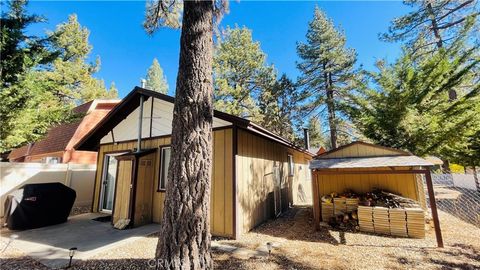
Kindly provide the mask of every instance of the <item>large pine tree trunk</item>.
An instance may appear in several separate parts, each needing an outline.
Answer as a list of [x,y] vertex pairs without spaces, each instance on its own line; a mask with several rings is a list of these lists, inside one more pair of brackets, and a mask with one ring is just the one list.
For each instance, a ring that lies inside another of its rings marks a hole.
[[328,117],[330,132],[330,136],[332,150],[337,148],[337,128],[336,123],[335,108],[333,90],[329,89],[327,91],[327,103]]
[[[335,111],[334,97],[334,93],[332,87],[331,77],[329,73],[328,72],[324,72],[324,76],[326,91],[326,102],[328,114],[328,120],[329,124],[330,136],[331,145],[332,149],[336,149],[337,147],[337,131]],[[323,67],[324,71],[326,69],[326,65],[324,62]]]
[[212,131],[213,109],[212,99],[213,95],[212,68],[213,1],[184,1],[183,22],[181,36],[181,41],[179,68],[176,86],[176,96],[174,108],[172,135],[172,155],[169,170],[164,210],[156,256],[158,269],[212,269],[212,262],[210,251],[209,207],[212,152]]
[[443,46],[443,42],[442,38],[440,34],[440,30],[438,28],[438,24],[437,19],[433,10],[432,4],[430,2],[427,4],[427,8],[429,15],[430,13],[431,20],[432,28],[431,28],[434,34],[436,41],[437,48],[442,48]]

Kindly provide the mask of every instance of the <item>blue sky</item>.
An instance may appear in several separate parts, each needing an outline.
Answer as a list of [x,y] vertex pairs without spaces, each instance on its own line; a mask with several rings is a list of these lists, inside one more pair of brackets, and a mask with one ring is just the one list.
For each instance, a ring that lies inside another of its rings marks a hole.
[[[312,18],[315,5],[323,9],[331,19],[345,31],[347,38],[347,45],[357,50],[359,63],[368,69],[372,68],[376,59],[383,58],[394,60],[400,52],[399,44],[384,43],[378,40],[378,33],[386,31],[391,20],[408,12],[408,8],[399,1],[307,1],[303,2],[297,1],[238,1],[230,0],[230,12],[224,18],[220,26],[233,25],[245,26],[253,30],[254,39],[260,41],[262,49],[268,56],[268,62],[274,64],[280,74],[285,73],[294,80],[299,74],[295,63],[298,59],[296,52],[296,42],[305,40],[308,23]],[[90,30],[90,42],[93,46],[92,59],[99,55],[102,63],[100,71],[94,76],[104,79],[107,85],[114,81],[119,91],[120,97],[124,97],[133,87],[140,84],[140,78],[144,77],[154,57],[158,59],[167,77],[171,94],[173,93],[178,65],[180,30],[160,29],[152,36],[148,36],[142,28],[145,8],[145,1],[31,1],[29,5],[29,11],[46,17],[48,22],[31,27],[29,31],[36,34],[55,29],[55,25],[67,20],[69,14],[76,13],[81,24]]]

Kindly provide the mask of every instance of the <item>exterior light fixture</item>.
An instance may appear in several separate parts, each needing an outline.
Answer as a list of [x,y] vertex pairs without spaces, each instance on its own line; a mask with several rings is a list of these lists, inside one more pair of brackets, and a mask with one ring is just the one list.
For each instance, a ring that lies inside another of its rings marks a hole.
[[269,257],[273,248],[273,244],[270,242],[268,242],[266,243],[269,254]]
[[77,252],[77,247],[73,247],[69,249],[69,258],[70,256],[68,267],[66,268],[70,268],[72,263],[72,259],[75,254],[76,250]]

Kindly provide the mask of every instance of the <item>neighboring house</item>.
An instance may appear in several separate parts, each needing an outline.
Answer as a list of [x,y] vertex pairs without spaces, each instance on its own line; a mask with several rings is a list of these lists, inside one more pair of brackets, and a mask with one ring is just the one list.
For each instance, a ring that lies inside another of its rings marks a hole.
[[[310,152],[295,146],[290,142],[245,119],[221,112],[215,110],[213,122],[213,157],[210,224],[212,235],[235,238],[267,220],[275,217],[292,204],[303,203],[311,199],[311,184],[308,164],[313,156]],[[152,91],[137,87],[116,107],[83,139],[74,148],[83,151],[99,151],[96,180],[92,212],[112,213],[112,224],[121,223],[130,220],[129,227],[135,227],[150,223],[161,223],[168,167],[171,155],[170,144],[173,114],[174,98]]]
[[84,115],[80,120],[71,123],[61,124],[50,129],[43,139],[16,149],[12,150],[8,156],[9,162],[24,162],[47,163],[66,163],[89,164],[96,164],[97,155],[97,151],[76,151],[72,148],[80,140],[106,116],[121,100],[93,100],[72,109],[76,113]]

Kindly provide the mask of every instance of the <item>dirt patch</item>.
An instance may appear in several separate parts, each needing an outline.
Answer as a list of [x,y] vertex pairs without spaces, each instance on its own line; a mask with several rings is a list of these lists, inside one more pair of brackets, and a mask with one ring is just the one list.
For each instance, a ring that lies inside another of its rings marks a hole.
[[442,249],[435,248],[436,242],[433,229],[428,231],[425,239],[396,238],[371,234],[336,231],[325,227],[318,231],[314,230],[312,213],[310,208],[297,208],[292,210],[284,216],[264,224],[237,240],[222,240],[221,243],[228,244],[254,249],[269,242],[273,242],[277,246],[273,251],[269,262],[257,262],[253,261],[241,262],[235,259],[227,257],[223,254],[214,254],[217,265],[231,265],[240,269],[262,269],[266,266],[270,269],[403,269],[407,268],[424,269],[452,268],[463,269],[480,269],[480,243],[473,239],[480,239],[480,230],[474,226],[444,212],[440,212],[440,218],[444,240],[446,248]]

